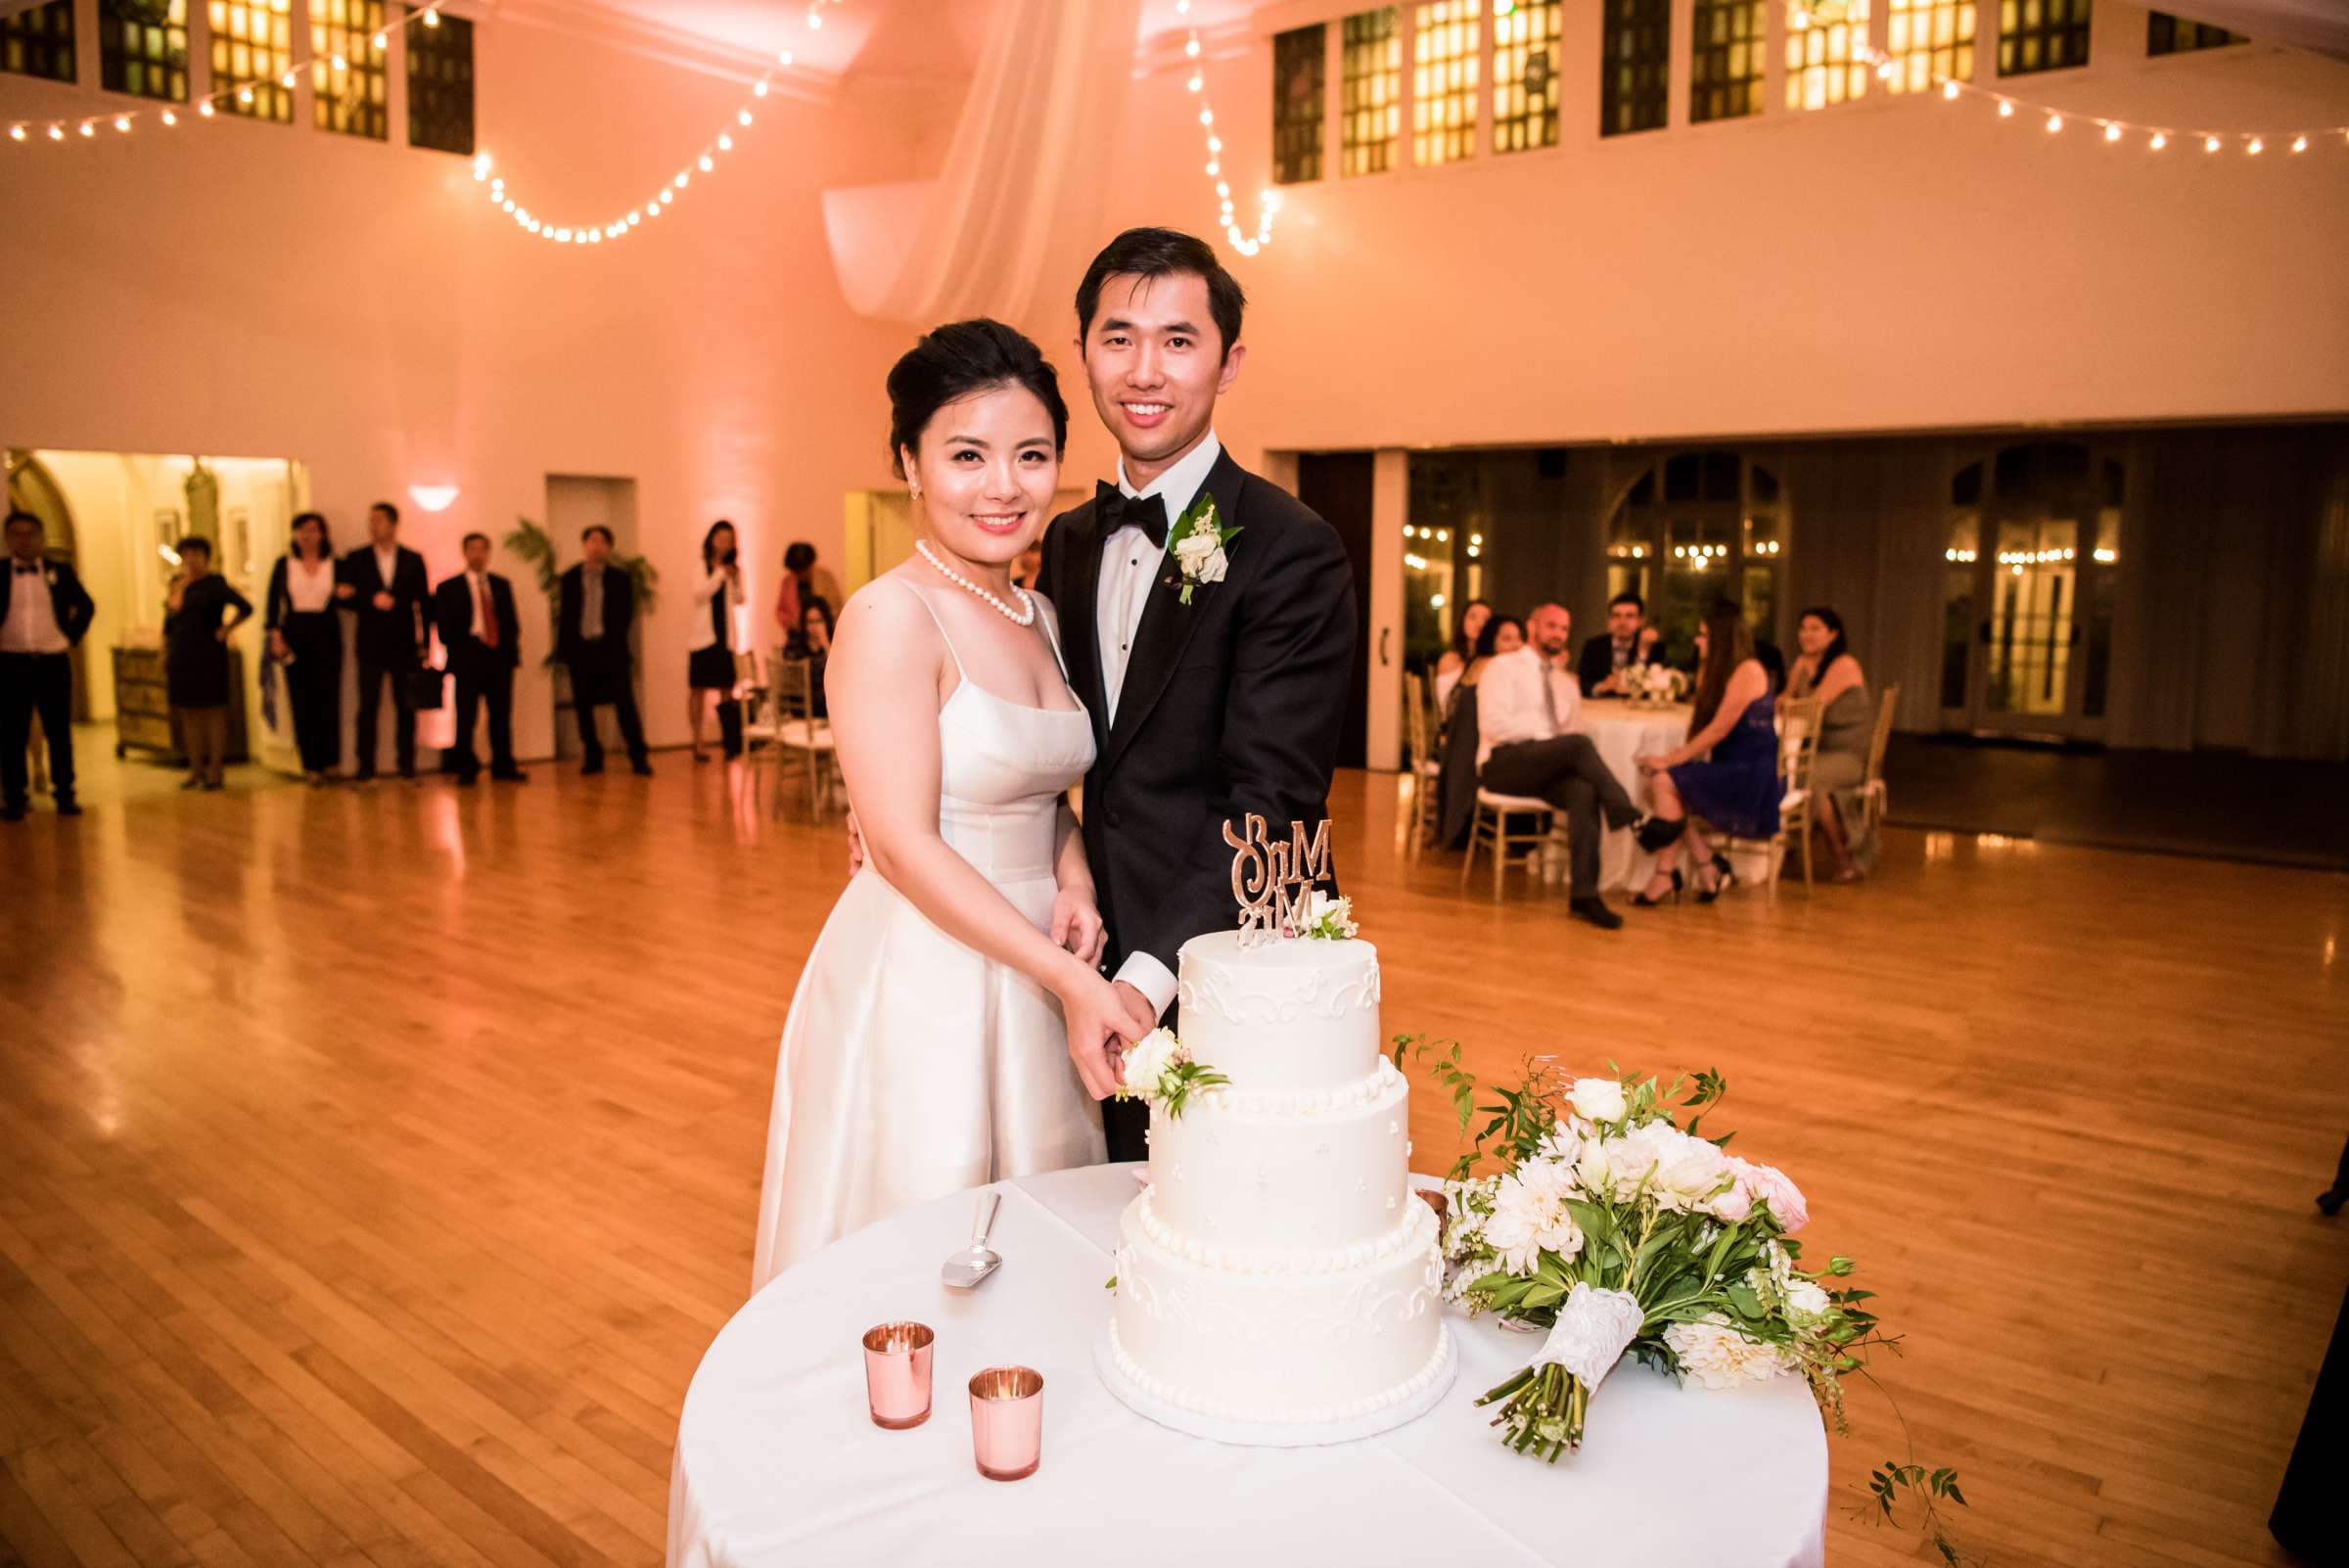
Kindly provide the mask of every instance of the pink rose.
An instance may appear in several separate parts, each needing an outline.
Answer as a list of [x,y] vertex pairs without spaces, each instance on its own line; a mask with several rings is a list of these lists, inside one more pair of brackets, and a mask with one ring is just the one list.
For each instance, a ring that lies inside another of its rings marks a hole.
[[1754,1203],[1767,1202],[1782,1232],[1790,1235],[1802,1229],[1808,1221],[1807,1204],[1798,1186],[1778,1169],[1731,1156],[1727,1162],[1733,1176],[1733,1184],[1716,1198],[1711,1206],[1714,1216],[1732,1224],[1749,1219]]

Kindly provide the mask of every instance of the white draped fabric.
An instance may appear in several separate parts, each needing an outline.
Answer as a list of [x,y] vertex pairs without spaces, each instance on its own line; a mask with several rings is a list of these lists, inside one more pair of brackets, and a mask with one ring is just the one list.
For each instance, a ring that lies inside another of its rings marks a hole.
[[[1004,1568],[1095,1561],[1130,1568],[1196,1568],[1196,1564],[1471,1563],[1483,1568],[1820,1568],[1828,1476],[1823,1423],[1797,1376],[1724,1391],[1680,1385],[1632,1361],[1619,1363],[1590,1402],[1589,1446],[1553,1467],[1503,1451],[1474,1398],[1532,1356],[1543,1341],[1451,1314],[1462,1363],[1458,1381],[1431,1413],[1376,1438],[1325,1448],[1249,1449],[1180,1435],[1138,1416],[1099,1382],[1091,1357],[1108,1315],[1111,1247],[1139,1167],[1120,1164],[1066,1171],[1007,1183],[991,1239],[1006,1261],[978,1292],[958,1296],[939,1284],[939,1262],[969,1239],[973,1198],[961,1193],[856,1231],[775,1277],[718,1334],[686,1393],[672,1473],[668,1568],[780,1568],[842,1563]],[[975,1474],[967,1382],[978,1369],[1010,1361],[1044,1375],[1041,1469],[1024,1482],[996,1484]],[[885,1432],[868,1421],[858,1336],[873,1323],[909,1316],[937,1330],[933,1414],[921,1428]]]
[[[858,314],[924,327],[978,315],[1019,319],[1033,304],[1056,237],[1088,232],[1095,224],[1120,105],[1130,86],[1140,11],[1139,0],[1001,0],[941,173],[936,179],[828,191],[823,198],[827,236],[844,296]],[[1074,282],[1054,277],[1056,290]]]

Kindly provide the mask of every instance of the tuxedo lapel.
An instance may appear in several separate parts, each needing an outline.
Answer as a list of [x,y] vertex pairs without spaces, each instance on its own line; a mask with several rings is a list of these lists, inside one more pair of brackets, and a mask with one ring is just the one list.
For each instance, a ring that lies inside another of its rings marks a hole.
[[1091,501],[1073,510],[1060,526],[1070,530],[1062,545],[1068,564],[1065,579],[1067,590],[1058,608],[1063,637],[1063,654],[1072,674],[1072,683],[1091,718],[1097,754],[1105,749],[1107,738],[1107,702],[1099,652],[1098,589],[1103,548]]
[[[1105,766],[1114,764],[1165,692],[1187,644],[1209,611],[1221,583],[1196,584],[1189,605],[1182,604],[1180,569],[1171,549],[1164,554],[1158,574],[1152,581],[1119,699],[1116,723],[1111,727],[1102,761]],[[1236,523],[1245,474],[1226,450],[1210,471],[1206,484],[1227,529]],[[1246,547],[1235,540],[1232,550]]]

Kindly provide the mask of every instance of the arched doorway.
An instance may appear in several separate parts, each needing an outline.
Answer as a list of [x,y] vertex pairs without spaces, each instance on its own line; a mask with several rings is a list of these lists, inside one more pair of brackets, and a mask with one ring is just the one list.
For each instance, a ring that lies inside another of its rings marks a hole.
[[1649,619],[1662,629],[1669,658],[1678,665],[1693,665],[1695,630],[1710,603],[1724,595],[1738,600],[1757,638],[1776,642],[1790,518],[1789,500],[1776,473],[1734,449],[1714,449],[1665,453],[1627,486],[1611,517],[1607,538],[1608,593],[1635,592],[1647,601]]
[[1945,628],[1941,698],[1945,727],[2063,739],[2098,739],[2103,733],[2110,674],[2126,476],[2120,459],[2083,442],[2050,440],[2005,446],[1961,467],[1952,481],[1950,521],[1945,550]]

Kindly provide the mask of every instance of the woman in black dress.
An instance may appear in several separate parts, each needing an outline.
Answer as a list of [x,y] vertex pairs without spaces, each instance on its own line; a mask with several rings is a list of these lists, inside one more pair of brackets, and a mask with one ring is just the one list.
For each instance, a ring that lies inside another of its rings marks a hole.
[[181,788],[222,789],[229,694],[229,662],[225,643],[235,628],[253,614],[251,605],[237,589],[211,572],[211,544],[203,536],[190,536],[180,542],[180,572],[171,580],[165,627],[165,671],[167,698],[179,726],[191,772]]
[[269,657],[281,667],[288,692],[294,730],[305,779],[313,787],[325,784],[342,752],[339,708],[344,630],[336,604],[355,590],[339,582],[326,520],[316,512],[303,512],[294,519],[290,551],[275,564],[265,599]]
[[740,710],[732,698],[739,678],[736,664],[738,611],[744,599],[735,530],[729,521],[720,520],[708,529],[702,548],[703,571],[693,592],[697,621],[690,633],[688,676],[692,751],[696,762],[709,760],[703,746],[704,716],[715,698],[723,754],[732,759],[743,752]]

